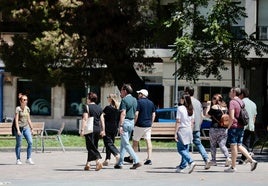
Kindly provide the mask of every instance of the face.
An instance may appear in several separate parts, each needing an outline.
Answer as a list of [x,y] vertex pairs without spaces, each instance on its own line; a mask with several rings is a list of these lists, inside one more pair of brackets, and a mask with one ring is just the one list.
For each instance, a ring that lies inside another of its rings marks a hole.
[[20,100],[20,103],[23,105],[27,105],[28,101],[28,100],[27,96],[22,96]]
[[107,96],[107,101],[110,103],[112,99],[111,98],[110,96]]
[[121,88],[120,93],[120,97],[122,98],[126,96],[127,95],[127,91]]

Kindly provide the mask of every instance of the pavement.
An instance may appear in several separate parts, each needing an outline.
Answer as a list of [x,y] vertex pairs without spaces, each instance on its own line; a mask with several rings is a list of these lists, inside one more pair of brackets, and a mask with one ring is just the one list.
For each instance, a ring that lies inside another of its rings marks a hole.
[[[181,184],[186,185],[203,185],[210,186],[223,185],[227,186],[240,185],[267,185],[268,179],[268,155],[266,151],[261,154],[255,153],[254,158],[259,162],[256,170],[251,172],[249,163],[245,165],[237,165],[238,172],[234,173],[224,173],[224,166],[225,160],[223,156],[220,152],[217,154],[218,164],[212,167],[208,170],[204,170],[204,163],[201,158],[201,155],[196,152],[191,154],[197,165],[191,174],[175,173],[175,167],[180,163],[180,157],[175,149],[157,149],[153,150],[152,165],[144,165],[135,170],[130,170],[131,164],[125,163],[122,169],[113,169],[115,159],[113,158],[109,166],[105,167],[99,171],[95,171],[95,162],[92,162],[91,167],[92,169],[88,171],[83,171],[87,156],[86,149],[82,148],[72,149],[67,148],[65,152],[56,149],[46,149],[45,153],[39,152],[33,152],[32,158],[36,165],[31,165],[25,164],[26,153],[24,148],[21,154],[23,165],[15,165],[15,154],[13,150],[6,150],[0,149],[0,185],[15,185],[26,186],[37,185],[41,186],[60,185],[77,185],[81,186],[86,185],[94,186],[107,185],[111,186],[116,185],[139,186],[143,185],[148,186],[177,185]],[[147,155],[144,149],[137,153],[142,163]],[[106,154],[101,153],[104,159]]]

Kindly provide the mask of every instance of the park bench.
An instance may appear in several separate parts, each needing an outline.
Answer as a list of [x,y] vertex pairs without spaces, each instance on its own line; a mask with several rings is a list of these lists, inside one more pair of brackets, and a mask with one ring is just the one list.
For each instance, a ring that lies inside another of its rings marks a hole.
[[[37,147],[39,139],[41,142],[41,151],[44,152],[45,148],[45,140],[50,139],[57,139],[60,144],[63,151],[64,153],[65,151],[65,149],[61,139],[61,134],[64,128],[65,124],[64,121],[62,124],[60,128],[59,129],[53,128],[51,128],[45,129],[45,123],[43,122],[32,122],[33,128],[33,134],[35,141],[35,148],[37,152]],[[10,122],[6,123],[0,123],[0,140],[15,140],[15,136],[12,136],[12,132],[11,129],[12,123]]]
[[[175,122],[154,122],[153,125],[151,133],[151,139],[155,139],[159,140],[161,139],[165,140],[166,139],[174,139],[175,127]],[[202,128],[201,130],[201,134],[200,139],[203,140],[209,140],[209,134],[208,136],[209,130],[209,128]]]
[[[12,130],[11,132],[12,122],[7,122],[9,123],[0,123],[0,140],[15,140],[15,136],[12,136]],[[41,140],[43,136],[44,129],[45,123],[43,122],[32,122],[33,128],[33,135],[35,139],[35,148],[37,152],[37,148],[38,140]]]

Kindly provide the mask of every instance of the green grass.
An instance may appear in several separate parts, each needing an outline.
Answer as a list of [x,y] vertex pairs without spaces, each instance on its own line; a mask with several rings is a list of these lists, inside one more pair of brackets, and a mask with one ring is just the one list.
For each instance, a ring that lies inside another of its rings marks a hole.
[[[85,141],[84,137],[81,137],[77,135],[65,135],[65,134],[61,136],[62,141],[65,147],[85,147]],[[176,144],[174,140],[166,140],[168,141],[162,140],[158,141],[154,140],[152,140],[153,146],[153,148],[170,148],[172,149],[176,148]],[[15,145],[15,139],[13,140],[1,140],[0,147],[14,147]],[[59,147],[59,144],[57,140],[51,139],[46,139],[45,142],[45,147]],[[141,140],[140,143],[140,147],[142,148],[146,148],[146,144],[144,140]],[[115,144],[118,148],[120,145],[120,139],[116,139]],[[104,140],[100,139],[99,144],[100,147],[104,146],[103,145],[103,141]],[[26,146],[26,141],[27,140],[23,139],[22,146]],[[33,138],[33,142],[36,143],[35,138]],[[38,146],[40,146],[40,139],[38,142]]]

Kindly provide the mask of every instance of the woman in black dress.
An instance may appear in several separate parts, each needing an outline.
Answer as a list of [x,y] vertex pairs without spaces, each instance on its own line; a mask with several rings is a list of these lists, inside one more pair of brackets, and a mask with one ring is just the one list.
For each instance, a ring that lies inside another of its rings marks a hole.
[[119,151],[114,144],[115,138],[117,136],[118,132],[118,125],[120,113],[118,107],[119,109],[119,105],[118,103],[116,94],[109,94],[109,96],[107,98],[109,105],[105,107],[101,116],[101,120],[102,124],[105,128],[105,133],[102,133],[103,139],[105,145],[106,151],[106,157],[104,162],[103,163],[104,166],[108,166],[111,158],[111,154],[113,154],[114,155],[116,159],[116,163],[117,163],[120,157],[120,153]]

